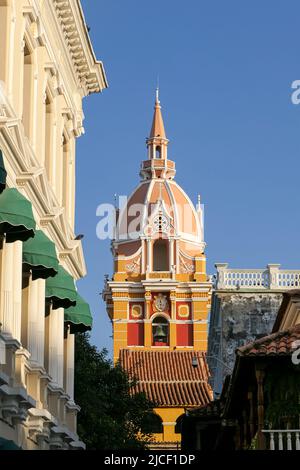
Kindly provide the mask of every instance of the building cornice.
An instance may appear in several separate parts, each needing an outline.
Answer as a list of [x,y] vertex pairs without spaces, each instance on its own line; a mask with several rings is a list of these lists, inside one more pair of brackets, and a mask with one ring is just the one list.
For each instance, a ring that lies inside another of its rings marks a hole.
[[103,64],[101,61],[97,61],[95,55],[89,36],[87,27],[82,8],[79,0],[53,0],[53,2],[49,2],[54,10],[59,21],[63,36],[72,61],[73,67],[78,80],[86,95],[99,92],[108,87],[108,85]]

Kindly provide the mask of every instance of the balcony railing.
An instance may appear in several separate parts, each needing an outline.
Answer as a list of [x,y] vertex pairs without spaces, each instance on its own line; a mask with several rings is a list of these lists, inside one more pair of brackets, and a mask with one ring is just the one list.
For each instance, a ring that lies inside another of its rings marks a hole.
[[214,276],[214,287],[217,289],[223,289],[236,290],[241,289],[270,290],[274,289],[283,290],[295,289],[300,288],[300,270],[281,270],[279,264],[268,264],[266,269],[229,269],[227,263],[219,263],[215,265],[218,273]]
[[300,429],[296,430],[263,430],[262,432],[265,434],[267,442],[267,448],[270,450],[300,450]]

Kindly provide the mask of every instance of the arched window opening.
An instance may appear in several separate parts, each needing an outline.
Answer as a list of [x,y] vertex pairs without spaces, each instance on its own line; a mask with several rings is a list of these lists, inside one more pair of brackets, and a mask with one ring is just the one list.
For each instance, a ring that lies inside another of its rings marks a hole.
[[142,433],[147,434],[159,434],[163,433],[163,423],[161,417],[154,413],[147,413],[144,418],[142,424],[141,429]]
[[164,317],[159,316],[154,319],[152,325],[153,346],[168,346],[169,344],[169,324],[168,320]]
[[154,242],[153,249],[153,270],[156,271],[169,271],[169,262],[168,245],[168,241],[164,239],[159,239]]
[[182,430],[182,424],[184,416],[184,414],[183,414],[179,416],[176,421],[175,429],[175,433],[177,434],[181,434]]
[[157,146],[156,149],[155,153],[156,151],[156,158],[159,159],[161,158],[161,147],[159,146]]

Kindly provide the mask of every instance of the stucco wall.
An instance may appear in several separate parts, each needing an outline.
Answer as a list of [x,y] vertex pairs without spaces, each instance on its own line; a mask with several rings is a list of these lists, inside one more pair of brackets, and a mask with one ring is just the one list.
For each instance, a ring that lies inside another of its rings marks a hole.
[[282,300],[282,294],[277,292],[260,293],[228,292],[220,292],[216,291],[213,295],[212,309],[211,313],[209,333],[208,360],[212,376],[211,383],[215,393],[219,393],[226,375],[232,371],[234,365],[236,348],[261,337],[268,335],[271,331],[280,305]]

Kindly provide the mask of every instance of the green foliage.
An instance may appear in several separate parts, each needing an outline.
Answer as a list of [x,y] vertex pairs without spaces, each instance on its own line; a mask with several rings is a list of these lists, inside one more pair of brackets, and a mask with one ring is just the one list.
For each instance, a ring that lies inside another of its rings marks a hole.
[[258,437],[257,432],[252,439],[248,450],[257,450],[258,448]]
[[289,422],[291,424],[296,421],[297,421],[300,414],[300,372],[291,366],[289,367],[278,367],[268,371],[265,381],[266,411],[265,417],[267,421],[273,429],[277,427],[280,428],[283,424]]
[[80,437],[86,444],[88,449],[140,449],[147,448],[147,443],[151,442],[151,435],[140,433],[143,420],[152,409],[152,405],[143,393],[133,394],[131,393],[134,382],[130,381],[127,375],[119,365],[113,366],[112,362],[108,359],[106,350],[99,351],[89,343],[89,334],[76,334],[75,359],[75,401],[82,408],[78,416],[78,433]]

